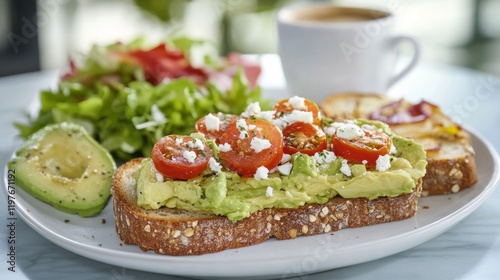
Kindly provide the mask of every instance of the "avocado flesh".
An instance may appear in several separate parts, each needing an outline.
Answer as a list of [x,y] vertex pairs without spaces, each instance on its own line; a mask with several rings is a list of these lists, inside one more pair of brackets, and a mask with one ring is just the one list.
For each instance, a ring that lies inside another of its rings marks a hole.
[[16,153],[16,157],[9,162],[8,167],[16,171],[16,184],[36,198],[49,204],[62,211],[86,217],[94,216],[101,212],[108,202],[111,192],[112,177],[116,168],[116,164],[110,154],[79,125],[68,123],[62,123],[47,126],[35,133],[25,142],[21,146]]

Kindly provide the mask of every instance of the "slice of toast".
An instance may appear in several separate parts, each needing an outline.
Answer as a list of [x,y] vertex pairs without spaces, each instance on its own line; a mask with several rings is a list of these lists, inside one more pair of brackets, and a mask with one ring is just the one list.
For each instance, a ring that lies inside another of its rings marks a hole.
[[133,159],[119,167],[114,176],[112,190],[116,229],[119,236],[125,244],[136,244],[144,251],[152,250],[158,254],[179,255],[196,255],[217,252],[232,248],[236,248],[258,244],[272,237],[279,239],[291,239],[300,236],[308,236],[335,231],[345,228],[361,227],[411,218],[416,214],[418,201],[422,188],[422,180],[420,180],[412,193],[401,195],[397,197],[382,197],[371,200],[365,198],[345,199],[337,196],[324,204],[310,204],[294,209],[275,208],[262,210],[254,213],[249,217],[234,223],[223,216],[199,214],[187,211],[162,207],[157,210],[146,210],[136,205],[136,180],[135,175],[141,163],[141,159]]
[[[390,124],[391,129],[397,134],[412,139],[423,145],[427,153],[427,159],[428,163],[425,176],[423,180],[422,196],[454,193],[472,186],[477,182],[477,174],[474,151],[470,142],[470,135],[449,117],[444,114],[436,106],[428,118],[422,121],[412,123]],[[369,119],[372,112],[396,100],[377,94],[347,93],[327,97],[320,105],[322,112],[328,117],[338,120],[353,118],[362,118]],[[412,104],[404,100],[399,105],[401,110],[405,110]]]

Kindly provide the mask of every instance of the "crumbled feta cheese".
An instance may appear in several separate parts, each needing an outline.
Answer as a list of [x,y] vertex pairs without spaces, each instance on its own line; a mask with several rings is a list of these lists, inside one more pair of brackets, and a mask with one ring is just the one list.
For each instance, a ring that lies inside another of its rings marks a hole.
[[363,130],[360,127],[353,123],[348,123],[343,126],[338,128],[336,132],[336,135],[340,138],[347,139],[345,140],[350,140],[363,136],[364,134]]
[[204,145],[202,141],[200,139],[196,138],[194,141],[193,143],[193,141],[189,141],[186,143],[189,148],[196,148],[202,150],[204,149]]
[[293,110],[291,113],[284,115],[281,119],[287,123],[290,124],[297,122],[312,123],[313,123],[313,116],[312,112],[301,111],[297,110]]
[[279,172],[283,175],[290,175],[290,174],[292,167],[292,163],[288,162],[282,165],[280,165],[277,167]]
[[209,160],[209,168],[213,171],[217,173],[220,173],[222,169],[222,167],[220,163],[215,160],[215,158],[211,157]]
[[276,111],[261,111],[255,115],[256,118],[261,119],[268,120],[266,121],[272,122],[274,118],[275,112]]
[[368,124],[363,124],[362,123],[361,128],[369,131],[376,131],[379,129],[376,126]]
[[242,113],[241,116],[249,118],[258,114],[262,111],[261,110],[259,102],[255,102],[250,104],[249,104],[246,109],[245,112]]
[[365,165],[369,162],[367,160],[363,160],[362,163],[363,164]]
[[232,150],[232,148],[230,144],[229,143],[225,143],[223,144],[219,144],[218,147],[221,152],[228,152]]
[[348,161],[344,159],[342,160],[342,164],[340,170],[340,171],[347,176],[351,176],[352,174],[351,170],[347,162]]
[[243,140],[244,139],[248,137],[248,133],[247,131],[248,127],[245,119],[239,118],[236,122],[237,127],[240,132],[239,139]]
[[261,167],[257,168],[256,173],[254,175],[254,179],[258,180],[263,179],[267,179],[268,177],[269,170],[265,167],[263,166],[259,166]]
[[381,171],[385,171],[389,169],[391,166],[390,157],[387,153],[387,155],[381,156],[380,155],[376,161],[376,170]]
[[268,186],[266,190],[266,197],[272,197],[273,195],[273,188],[270,186]]
[[265,139],[261,139],[257,137],[253,137],[250,144],[251,148],[257,153],[259,153],[262,151],[271,147],[271,144],[269,140]]
[[329,163],[336,159],[336,155],[331,151],[325,150],[320,152],[315,153],[313,157],[316,163],[320,165]]
[[288,102],[294,109],[299,110],[303,110],[307,109],[307,108],[304,101],[306,99],[301,97],[295,96],[288,99]]
[[286,121],[282,118],[272,119],[273,124],[277,126],[277,128],[278,126],[280,133],[283,128],[284,128],[288,125]]
[[283,164],[289,161],[290,161],[291,157],[291,155],[290,154],[286,154],[284,153],[280,161],[281,164]]
[[336,130],[337,129],[333,126],[329,126],[324,128],[324,132],[329,136],[331,136],[335,134]]
[[391,145],[390,152],[388,153],[392,154],[396,154],[397,152],[397,150],[395,146],[391,143]]
[[193,151],[184,151],[183,154],[183,156],[188,162],[193,163],[195,160],[197,156],[195,152]]
[[156,171],[156,176],[157,182],[164,182],[164,177],[161,173],[157,172]]
[[216,116],[213,115],[209,113],[205,118],[204,120],[207,131],[219,131],[220,123],[220,119]]
[[181,145],[183,143],[183,139],[178,137],[174,139],[176,140],[175,141],[176,145]]

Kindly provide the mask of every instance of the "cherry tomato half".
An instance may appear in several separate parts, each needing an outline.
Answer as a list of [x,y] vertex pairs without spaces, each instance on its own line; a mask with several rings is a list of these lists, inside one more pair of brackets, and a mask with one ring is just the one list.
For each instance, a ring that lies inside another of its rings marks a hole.
[[284,153],[289,154],[293,154],[299,152],[309,155],[313,156],[315,153],[323,151],[327,148],[327,142],[326,135],[323,131],[319,129],[314,125],[307,123],[300,122],[296,122],[285,127],[282,132],[283,136],[284,146]]
[[361,163],[366,160],[367,165],[374,165],[379,156],[385,155],[390,152],[391,144],[391,138],[387,135],[381,132],[375,131],[369,131],[363,128],[364,135],[351,140],[338,137],[336,133],[332,135],[332,149],[335,154],[342,157],[350,162],[357,163]]
[[[260,119],[239,119],[245,121],[246,125],[242,127],[240,121],[234,122],[229,125],[225,133],[221,137],[220,144],[229,144],[232,148],[228,151],[221,151],[220,156],[222,163],[229,169],[235,171],[241,176],[248,177],[253,176],[258,168],[263,166],[270,170],[278,165],[283,155],[283,142],[281,134],[277,127],[273,124],[267,121]],[[260,151],[257,151],[256,148],[262,147],[262,143],[270,144]]]
[[207,117],[205,116],[199,119],[195,124],[195,129],[196,131],[204,134],[206,138],[214,139],[218,145],[221,136],[226,130],[230,123],[234,122],[238,119],[238,115],[220,113],[216,113],[218,114],[211,114],[219,119],[219,126],[218,130],[208,130],[205,121]]
[[175,179],[187,180],[196,177],[206,169],[211,155],[211,151],[209,147],[198,139],[194,139],[190,136],[170,135],[161,138],[154,146],[152,152],[152,157],[153,163],[158,172],[167,177]]
[[301,109],[297,109],[293,107],[293,106],[289,101],[290,98],[286,99],[284,99],[276,103],[274,107],[275,113],[275,117],[278,118],[282,117],[286,114],[288,114],[295,110],[303,111],[307,112],[311,112],[313,117],[313,124],[318,125],[320,125],[321,119],[319,111],[317,104],[312,101],[308,99],[305,99],[304,102],[305,108]]

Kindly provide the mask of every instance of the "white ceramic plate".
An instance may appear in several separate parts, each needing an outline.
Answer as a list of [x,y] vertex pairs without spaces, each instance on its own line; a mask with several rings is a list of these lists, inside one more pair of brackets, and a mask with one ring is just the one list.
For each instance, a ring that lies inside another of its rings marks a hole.
[[419,204],[419,212],[415,217],[407,220],[354,229],[346,229],[330,234],[326,234],[309,237],[300,237],[293,240],[279,241],[272,239],[258,245],[206,255],[178,257],[159,255],[149,252],[143,252],[136,246],[122,244],[115,231],[111,201],[99,216],[91,218],[82,218],[61,212],[42,202],[35,199],[19,188],[16,188],[16,204],[17,210],[22,219],[43,236],[58,245],[68,250],[97,261],[139,270],[167,274],[201,278],[214,278],[233,277],[264,278],[293,276],[318,272],[374,260],[406,250],[427,241],[449,229],[467,216],[484,202],[493,192],[499,177],[499,162],[497,153],[488,141],[476,132],[469,130],[472,134],[473,146],[476,152],[479,182],[472,188],[467,189],[456,194],[421,198]]

